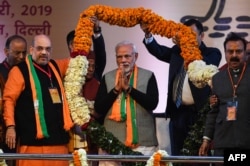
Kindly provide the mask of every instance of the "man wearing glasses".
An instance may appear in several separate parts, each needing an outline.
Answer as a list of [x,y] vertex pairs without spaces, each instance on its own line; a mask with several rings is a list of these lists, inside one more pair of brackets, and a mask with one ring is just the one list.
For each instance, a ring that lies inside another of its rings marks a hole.
[[[10,70],[3,95],[4,105],[4,112],[3,114],[7,130],[6,131],[6,142],[9,148],[16,148],[16,141],[18,141],[18,153],[55,154],[68,154],[68,149],[67,145],[69,141],[69,130],[73,125],[67,103],[62,81],[62,78],[65,74],[67,64],[65,61],[65,65],[51,59],[52,47],[51,41],[49,37],[45,35],[36,35],[33,40],[29,51],[31,55],[27,55],[24,61],[15,66]],[[68,161],[60,160],[18,160],[16,165],[21,166],[34,165],[39,166],[44,165],[63,166],[67,166],[69,165]]]

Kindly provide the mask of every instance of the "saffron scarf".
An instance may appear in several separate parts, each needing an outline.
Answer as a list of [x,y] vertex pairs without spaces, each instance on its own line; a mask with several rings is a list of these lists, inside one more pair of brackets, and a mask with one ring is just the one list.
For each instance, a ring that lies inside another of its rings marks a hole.
[[[135,108],[136,103],[134,99],[128,94],[127,95],[124,91],[118,95],[118,96],[114,103],[113,102],[111,114],[109,117],[109,119],[119,122],[123,122],[126,121],[126,136],[125,145],[129,147],[134,148],[138,146],[138,132],[136,122],[136,106]],[[137,66],[135,66],[133,71],[131,74],[129,81],[129,85],[134,87],[135,89],[137,86],[138,70]],[[116,73],[115,83],[117,85],[120,73],[118,69]]]
[[[33,63],[31,55],[28,55],[25,60],[28,67],[31,87],[33,100],[35,112],[36,127],[37,131],[36,137],[39,139],[46,137],[50,137],[49,136],[44,115],[44,106],[41,85],[34,66]],[[60,76],[58,72],[55,68],[54,65],[49,62],[48,64],[54,73],[60,88],[62,97],[63,111],[64,128],[67,132],[73,125],[73,123],[70,116],[70,113],[64,90],[62,81]]]

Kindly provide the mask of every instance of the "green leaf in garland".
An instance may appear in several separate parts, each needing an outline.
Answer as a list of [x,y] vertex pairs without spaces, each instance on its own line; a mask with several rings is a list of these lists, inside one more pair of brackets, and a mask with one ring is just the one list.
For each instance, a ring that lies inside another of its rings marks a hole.
[[202,139],[205,126],[206,118],[207,113],[211,110],[209,102],[209,100],[204,106],[198,113],[197,119],[196,123],[192,126],[191,125],[190,131],[188,134],[187,138],[185,139],[184,144],[182,151],[182,155],[191,156],[197,156],[198,154],[199,149],[202,143]]
[[[92,143],[96,144],[99,148],[101,148],[106,151],[110,154],[115,155],[121,155],[119,154],[128,155],[143,155],[141,152],[133,151],[131,148],[127,147],[121,142],[111,133],[107,131],[106,131],[105,127],[101,125],[98,122],[92,121],[89,124],[88,128],[87,126],[87,133],[89,136],[92,142]],[[125,166],[145,166],[146,164],[146,162],[123,162],[122,165]]]

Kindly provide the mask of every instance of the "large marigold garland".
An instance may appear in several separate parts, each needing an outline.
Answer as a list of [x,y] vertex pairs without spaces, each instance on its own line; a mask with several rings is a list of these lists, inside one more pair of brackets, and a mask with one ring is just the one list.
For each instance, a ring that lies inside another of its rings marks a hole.
[[[112,25],[116,25],[126,27],[132,27],[140,23],[144,23],[149,25],[149,29],[152,33],[157,34],[170,38],[178,35],[180,41],[181,55],[184,59],[185,66],[187,67],[189,63],[193,61],[202,59],[196,38],[195,33],[188,27],[180,23],[176,23],[173,21],[169,21],[164,19],[160,16],[152,12],[151,10],[142,8],[129,8],[123,9],[117,8],[113,8],[109,6],[99,5],[94,5],[85,10],[81,13],[80,18],[76,27],[75,32],[74,45],[73,52],[71,55],[72,57],[76,57],[80,55],[86,55],[89,53],[92,42],[93,28],[93,24],[89,18],[92,16],[96,16],[100,20],[108,23]],[[87,104],[83,97],[80,96],[80,90],[85,81],[82,81],[86,75],[86,70],[82,70],[76,65],[74,69],[73,66],[69,66],[66,76],[65,82],[66,90],[66,94],[68,101],[73,101],[69,103],[69,104],[74,122],[80,125],[87,123],[89,119],[88,112]],[[83,69],[86,69],[87,65],[87,60],[80,56],[79,60],[82,59],[85,66]],[[80,83],[74,80],[75,77],[81,79]],[[84,113],[81,113],[81,110],[84,110]],[[87,117],[83,116],[86,115]]]
[[142,8],[143,7],[137,8],[127,8],[123,9],[110,7],[111,6],[97,5],[93,5],[88,8],[81,13],[80,18],[77,25],[76,30],[74,41],[74,52],[80,52],[84,50],[85,52],[89,52],[89,49],[92,44],[91,37],[93,33],[93,23],[88,19],[92,16],[96,16],[100,20],[110,24],[111,25],[116,25],[124,27],[132,27],[140,23],[144,23],[149,25],[149,30],[154,34],[156,34],[169,38],[175,37],[177,34],[180,40],[181,55],[184,59],[185,66],[187,67],[189,63],[195,60],[200,60],[202,59],[196,38],[195,34],[190,28],[186,26],[181,23],[176,23],[170,20],[166,20],[162,17],[152,12],[151,10]]
[[[170,20],[166,20],[162,17],[152,12],[151,10],[142,8],[128,8],[124,9],[109,7],[111,6],[97,5],[93,5],[81,13],[80,18],[76,27],[75,33],[73,53],[71,55],[71,59],[66,73],[65,82],[65,89],[67,100],[68,100],[72,118],[74,122],[79,125],[83,125],[89,122],[90,119],[88,106],[85,98],[81,97],[81,89],[85,82],[85,78],[87,71],[87,67],[88,63],[86,57],[90,50],[92,44],[93,26],[94,24],[88,19],[92,16],[96,16],[100,20],[110,24],[111,25],[116,25],[124,27],[132,27],[141,23],[149,25],[149,29],[153,34],[157,34],[169,38],[174,37],[178,35],[181,51],[181,55],[184,59],[184,62],[186,69],[189,64],[195,60],[202,60],[195,33],[190,28],[180,23],[176,23]],[[125,153],[131,154],[135,153],[141,155],[140,153],[134,152],[123,145],[117,146],[119,145],[119,141],[114,145],[113,143],[106,147],[105,144],[110,143],[110,140],[117,140],[111,133],[111,137],[103,141],[103,139],[96,143],[112,154],[119,154],[123,148]],[[95,124],[90,122],[90,128],[86,130],[91,135],[95,135],[93,129],[102,128],[99,126],[97,127],[91,126]],[[100,131],[107,134],[104,128]],[[162,156],[165,153],[158,153]],[[99,138],[102,135],[98,135]]]

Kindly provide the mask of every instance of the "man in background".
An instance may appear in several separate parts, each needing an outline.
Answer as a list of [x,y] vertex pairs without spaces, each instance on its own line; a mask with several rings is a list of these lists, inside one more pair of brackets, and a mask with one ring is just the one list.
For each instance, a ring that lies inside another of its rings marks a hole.
[[12,35],[14,36],[10,36],[6,41],[4,51],[6,57],[2,63],[0,63],[0,72],[3,76],[6,81],[8,74],[11,67],[17,64],[25,59],[27,52],[27,43],[25,39],[21,36],[17,35]]
[[[2,79],[3,77],[2,84],[3,84],[1,90],[1,99],[2,97],[3,90],[4,88],[4,84],[6,81],[8,77],[8,74],[11,68],[15,65],[23,61],[24,61],[25,58],[27,53],[27,43],[25,39],[21,36],[17,35],[11,35],[6,41],[4,51],[6,57],[2,63],[0,63],[0,72]],[[6,130],[3,119],[2,118],[2,111],[1,114],[1,122],[2,135],[0,136],[4,137],[0,140],[4,141],[0,144],[2,145],[1,148],[3,149],[4,153],[16,153],[16,149],[10,149],[5,143],[5,130]],[[13,166],[15,165],[15,161],[13,160],[6,160],[8,166]]]
[[[170,132],[170,139],[172,155],[180,155],[183,147],[184,141],[186,138],[190,129],[190,126],[195,123],[198,111],[204,107],[210,94],[210,90],[209,86],[202,88],[198,88],[189,81],[183,64],[184,60],[182,56],[180,55],[181,51],[179,44],[178,34],[174,39],[176,43],[172,48],[158,44],[148,29],[148,25],[141,24],[141,28],[145,33],[145,38],[143,42],[149,52],[158,59],[167,63],[169,63],[168,93],[167,102],[167,106],[165,112],[167,118],[170,118],[170,122],[169,126]],[[212,64],[218,66],[220,62],[221,58],[221,54],[219,49],[206,46],[203,41],[202,41],[204,37],[203,26],[199,21],[194,19],[190,19],[183,24],[191,28],[196,35],[196,37],[203,60],[207,65]],[[177,90],[179,85],[180,86],[181,91]],[[176,97],[180,95],[180,100]],[[184,84],[179,84],[181,82]]]
[[249,128],[250,128],[249,122],[250,110],[249,100],[250,96],[250,84],[249,86],[250,78],[250,66],[246,62],[246,40],[241,37],[235,33],[231,32],[226,38],[224,44],[225,58],[228,65],[227,69],[221,70],[212,77],[212,90],[218,99],[212,106],[210,112],[208,112],[206,120],[205,129],[203,137],[203,142],[199,150],[199,156],[207,156],[211,141],[213,141],[214,156],[223,156],[225,151],[223,150],[250,150],[250,146],[249,142],[250,138]]

